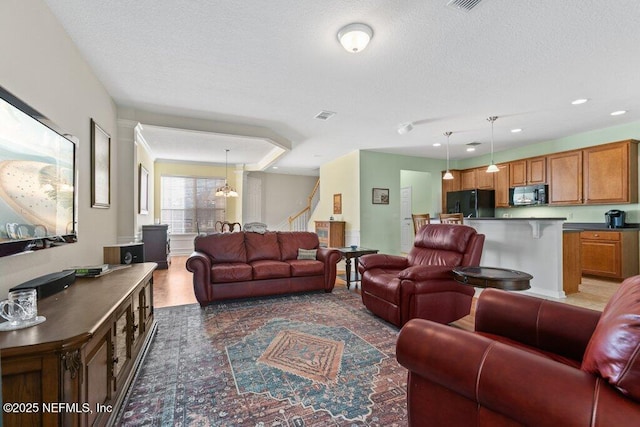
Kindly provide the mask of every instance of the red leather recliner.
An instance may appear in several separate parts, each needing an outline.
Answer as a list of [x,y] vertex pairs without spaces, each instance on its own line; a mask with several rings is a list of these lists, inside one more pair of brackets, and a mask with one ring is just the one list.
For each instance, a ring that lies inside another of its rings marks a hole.
[[609,427],[640,426],[640,275],[626,280],[602,312],[519,294],[493,289],[485,289],[479,297],[476,312],[475,333],[420,319],[411,320],[400,331],[396,351],[398,362],[409,370],[407,385],[407,402],[410,426],[528,426],[545,427],[570,426]]
[[475,291],[473,287],[457,283],[453,278],[451,271],[456,266],[478,266],[480,261],[485,237],[470,226],[445,224],[427,224],[420,229],[415,238],[414,245],[407,257],[381,254],[373,254],[364,256],[359,259],[359,271],[362,277],[361,292],[363,303],[371,312],[395,325],[400,327],[413,318],[429,319],[441,323],[449,323],[469,314]]

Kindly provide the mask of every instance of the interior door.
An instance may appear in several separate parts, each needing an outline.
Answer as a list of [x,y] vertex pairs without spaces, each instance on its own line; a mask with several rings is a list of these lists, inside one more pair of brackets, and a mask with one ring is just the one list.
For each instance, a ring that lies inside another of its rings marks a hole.
[[258,222],[263,222],[262,215],[262,180],[254,177],[248,176],[246,181],[247,185],[246,194],[246,206],[243,210],[243,223]]
[[412,210],[412,187],[403,187],[400,191],[400,207],[401,211],[400,214],[401,222],[400,226],[401,238],[401,244],[400,253],[408,253],[411,248],[413,241],[413,224],[411,216]]

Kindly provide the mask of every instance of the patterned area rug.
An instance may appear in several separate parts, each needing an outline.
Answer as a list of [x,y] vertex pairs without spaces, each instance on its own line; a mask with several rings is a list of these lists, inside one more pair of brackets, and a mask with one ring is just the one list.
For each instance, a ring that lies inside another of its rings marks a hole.
[[116,425],[129,426],[402,426],[407,425],[406,402],[406,370],[395,361],[395,347],[398,329],[378,319],[365,309],[359,295],[337,288],[331,295],[323,292],[218,303],[202,309],[197,304],[155,309],[158,331],[144,362],[127,396]]

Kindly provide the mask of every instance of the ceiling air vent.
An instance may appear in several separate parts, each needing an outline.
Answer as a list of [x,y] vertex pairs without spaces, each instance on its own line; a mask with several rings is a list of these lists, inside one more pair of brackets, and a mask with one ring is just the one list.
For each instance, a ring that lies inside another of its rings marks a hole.
[[336,113],[334,112],[323,110],[315,116],[316,119],[325,120],[327,120],[335,115]]
[[480,143],[482,142],[472,142],[465,144],[468,146],[474,147],[482,144]]
[[447,7],[452,8],[456,10],[465,12],[469,12],[483,0],[452,0],[447,3]]

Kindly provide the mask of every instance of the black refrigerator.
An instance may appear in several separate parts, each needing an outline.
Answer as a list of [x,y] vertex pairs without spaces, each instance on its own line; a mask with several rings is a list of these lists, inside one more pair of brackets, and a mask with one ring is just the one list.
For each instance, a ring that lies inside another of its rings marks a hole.
[[447,192],[447,202],[446,213],[463,213],[463,217],[495,217],[495,190],[486,190],[476,189],[474,190],[466,190]]

